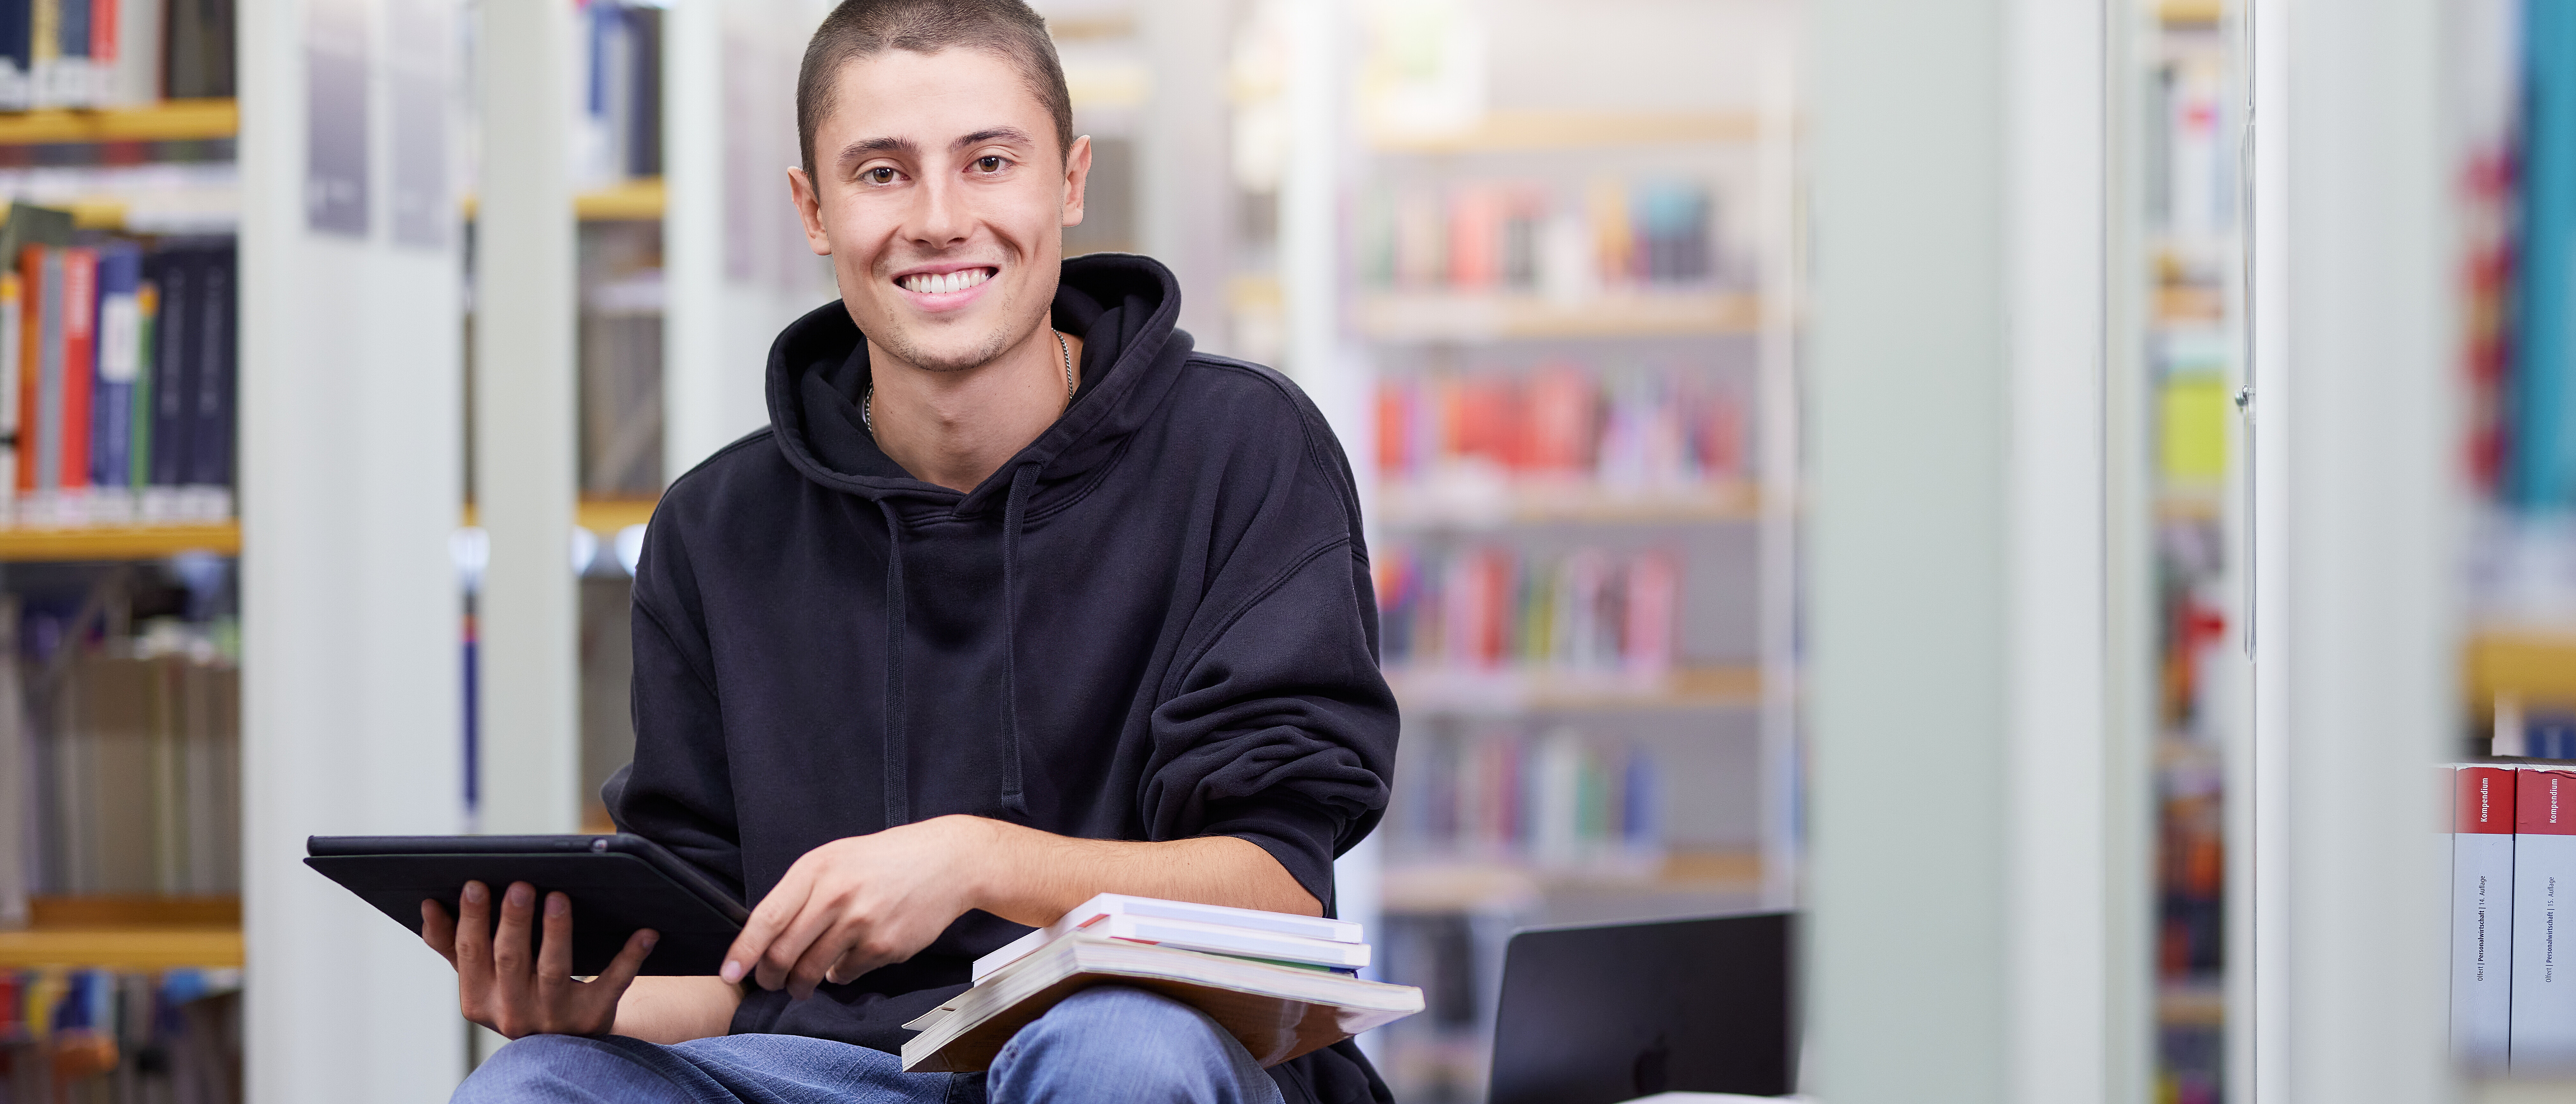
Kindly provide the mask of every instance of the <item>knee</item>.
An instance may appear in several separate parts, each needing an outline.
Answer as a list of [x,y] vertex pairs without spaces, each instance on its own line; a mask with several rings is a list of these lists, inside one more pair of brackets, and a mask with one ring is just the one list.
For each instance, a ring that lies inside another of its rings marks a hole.
[[1233,1101],[1277,1098],[1266,1077],[1232,1037],[1197,1009],[1139,988],[1097,985],[1069,997],[1013,1035],[991,1067],[991,1096],[999,1104],[1022,1100],[1063,1098],[1048,1089],[1057,1080],[1079,1077],[1089,1099],[1147,1101]]
[[605,1046],[594,1039],[561,1035],[532,1035],[510,1042],[491,1055],[459,1085],[449,1104],[518,1104],[591,1099],[574,1071],[598,1061]]

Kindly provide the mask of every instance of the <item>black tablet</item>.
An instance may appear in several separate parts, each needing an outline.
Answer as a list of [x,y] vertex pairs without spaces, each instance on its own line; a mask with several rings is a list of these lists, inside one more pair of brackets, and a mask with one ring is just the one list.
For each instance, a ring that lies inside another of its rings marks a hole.
[[542,894],[559,890],[570,898],[574,933],[573,975],[590,976],[603,972],[634,930],[651,927],[660,938],[639,972],[648,975],[713,975],[749,915],[742,904],[713,878],[648,839],[623,833],[603,835],[467,836],[309,836],[307,864],[418,934],[422,899],[438,900],[454,916],[464,883],[482,880],[496,897],[515,881],[531,882],[541,896],[536,935],[542,941]]

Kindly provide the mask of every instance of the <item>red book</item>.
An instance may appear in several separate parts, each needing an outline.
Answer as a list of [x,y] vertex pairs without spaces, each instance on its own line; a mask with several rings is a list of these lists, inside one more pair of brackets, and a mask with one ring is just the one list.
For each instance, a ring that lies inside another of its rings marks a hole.
[[2568,920],[2572,936],[2576,936],[2576,771],[2525,769],[2518,772],[2515,819],[2510,1045],[2512,1067],[2519,1072],[2554,1074],[2576,1072],[2576,967],[2576,944],[2558,949],[2555,939],[2560,920]]
[[63,414],[60,478],[62,489],[81,488],[88,484],[91,425],[91,401],[96,349],[97,285],[97,250],[76,247],[63,250],[64,313]]
[[1577,475],[1589,466],[1593,430],[1597,420],[1596,404],[1597,389],[1588,374],[1573,366],[1559,364],[1540,369],[1531,377],[1524,402],[1525,422],[1522,459],[1529,470],[1554,475]]
[[36,450],[41,416],[38,399],[42,322],[44,246],[27,246],[18,257],[21,293],[20,376],[20,424],[16,441],[16,492],[22,496],[34,493],[37,471]]
[[1379,389],[1376,432],[1380,473],[1382,477],[1401,478],[1411,475],[1409,438],[1412,425],[1413,388],[1409,382],[1389,380],[1381,383]]
[[2511,1008],[2516,772],[2510,769],[2472,766],[2454,770],[2454,800],[2452,918],[2451,1032],[2454,1056],[2470,1069],[2500,1070],[2507,1060]]

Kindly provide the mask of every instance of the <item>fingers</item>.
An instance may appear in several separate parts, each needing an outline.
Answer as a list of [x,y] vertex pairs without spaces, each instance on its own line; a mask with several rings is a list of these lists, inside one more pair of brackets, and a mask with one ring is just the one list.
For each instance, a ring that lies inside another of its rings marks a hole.
[[[515,1011],[534,1008],[534,967],[531,934],[534,905],[534,888],[526,882],[513,882],[504,894],[493,942],[493,993],[501,1008]],[[502,1029],[504,1036],[512,1033]]]
[[444,908],[434,899],[424,899],[421,903],[422,924],[420,929],[423,940],[429,947],[439,953],[454,967],[456,963],[454,948],[455,924]]
[[779,981],[764,965],[774,939],[788,928],[802,910],[809,896],[812,883],[809,868],[801,859],[761,901],[728,951],[719,975],[728,983],[737,983],[756,968],[762,969],[759,981],[765,988],[776,989]]
[[586,986],[589,995],[604,999],[612,1009],[624,991],[633,982],[645,960],[658,941],[658,933],[650,929],[640,929],[631,935],[619,953],[595,979]]
[[[810,995],[822,972],[848,945],[853,937],[842,935],[838,908],[809,895],[805,905],[778,935],[773,938],[758,961],[757,977],[765,989],[788,989],[800,1000]],[[807,962],[819,952],[820,956],[807,970]]]
[[[818,918],[828,926],[821,930],[792,965],[787,974],[787,987],[794,998],[800,1000],[810,997],[818,985],[828,977],[832,968],[844,959],[865,956],[861,947],[863,926],[850,923],[832,923],[829,915]],[[773,944],[773,948],[784,945],[785,941]]]
[[490,895],[484,883],[467,882],[461,892],[453,942],[461,1003],[466,1017],[480,1024],[488,1018],[488,999],[493,973],[489,934]]
[[542,924],[543,937],[537,950],[534,989],[542,1005],[551,1009],[559,1004],[567,987],[579,983],[571,982],[573,945],[569,898],[562,892],[546,894]]

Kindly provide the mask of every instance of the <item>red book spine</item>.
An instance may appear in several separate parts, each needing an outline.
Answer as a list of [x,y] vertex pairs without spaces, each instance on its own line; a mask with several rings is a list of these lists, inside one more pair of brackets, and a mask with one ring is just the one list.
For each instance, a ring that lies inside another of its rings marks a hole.
[[97,251],[89,248],[64,249],[64,294],[63,427],[60,478],[65,489],[88,485],[97,302]]
[[19,258],[21,286],[20,425],[16,443],[16,491],[23,496],[34,493],[37,468],[36,450],[41,416],[38,400],[42,324],[43,246],[30,246],[23,249]]

